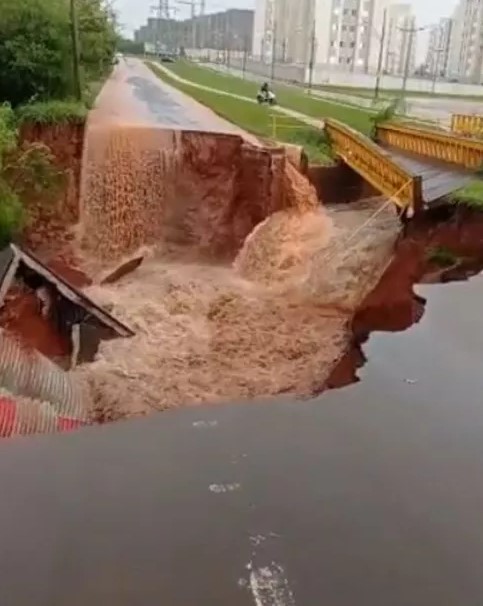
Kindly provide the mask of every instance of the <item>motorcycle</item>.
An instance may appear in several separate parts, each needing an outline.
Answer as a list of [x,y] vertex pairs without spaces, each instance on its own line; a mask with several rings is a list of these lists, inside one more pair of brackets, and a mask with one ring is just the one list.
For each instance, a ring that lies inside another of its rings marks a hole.
[[260,104],[266,104],[272,106],[276,104],[276,98],[275,94],[271,91],[259,91],[257,94],[257,102]]

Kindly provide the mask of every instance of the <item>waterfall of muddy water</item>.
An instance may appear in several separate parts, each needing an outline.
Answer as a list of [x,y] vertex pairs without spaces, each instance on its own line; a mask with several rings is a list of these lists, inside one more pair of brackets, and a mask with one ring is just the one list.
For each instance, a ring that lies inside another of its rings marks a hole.
[[262,154],[260,163],[253,162],[253,153],[244,171],[243,139],[234,136],[95,124],[89,129],[82,201],[80,243],[90,271],[107,270],[111,262],[147,244],[151,252],[141,267],[115,284],[89,287],[88,294],[135,330],[135,338],[102,343],[96,361],[74,371],[90,384],[95,402],[94,419],[108,420],[186,404],[285,393],[307,396],[319,390],[344,347],[349,315],[336,310],[323,299],[309,296],[308,279],[315,269],[312,262],[328,249],[337,231],[308,181],[287,161],[263,165],[268,158]]

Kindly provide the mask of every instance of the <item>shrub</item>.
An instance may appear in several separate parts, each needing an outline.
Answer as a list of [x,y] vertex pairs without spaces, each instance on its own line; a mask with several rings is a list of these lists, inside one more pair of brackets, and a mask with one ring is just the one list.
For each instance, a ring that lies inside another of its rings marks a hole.
[[53,101],[40,102],[23,105],[17,109],[17,114],[20,125],[27,122],[33,123],[48,124],[77,123],[81,123],[86,120],[87,112],[87,106],[80,102],[70,101],[61,101],[55,100]]

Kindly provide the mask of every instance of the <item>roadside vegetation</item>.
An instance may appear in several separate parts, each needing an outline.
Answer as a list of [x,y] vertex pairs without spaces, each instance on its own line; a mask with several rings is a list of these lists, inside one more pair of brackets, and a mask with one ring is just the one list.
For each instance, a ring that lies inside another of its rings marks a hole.
[[[273,137],[273,121],[271,117],[272,112],[269,108],[257,105],[249,100],[242,100],[197,88],[178,81],[152,63],[147,63],[152,71],[162,80],[185,93],[204,105],[210,108],[217,114],[243,129],[263,139],[269,139]],[[332,164],[332,159],[329,145],[325,137],[324,133],[298,120],[277,114],[276,139],[280,141],[303,146],[311,161],[323,164]],[[221,90],[236,94],[231,88]],[[201,80],[200,84],[209,85]],[[256,85],[255,85],[253,97],[256,93]],[[180,77],[186,78],[180,73]]]
[[23,145],[19,139],[19,128],[25,123],[56,124],[83,121],[99,85],[110,71],[117,42],[114,15],[109,3],[104,0],[76,0],[79,33],[81,97],[76,99],[69,5],[65,0],[0,0],[0,248],[20,231],[26,220],[24,209],[27,192],[54,188],[60,177],[55,168],[50,150],[42,144]]
[[18,120],[13,110],[7,103],[0,107],[0,249],[12,240],[22,230],[27,220],[25,209],[28,204],[28,197],[32,192],[42,195],[45,203],[49,203],[51,195],[55,195],[57,189],[63,182],[64,174],[55,167],[54,159],[48,147],[41,143],[19,143]]
[[451,195],[451,201],[455,204],[460,205],[479,210],[483,210],[483,179],[476,179]]
[[[355,129],[368,135],[371,130],[371,120],[373,112],[352,106],[346,106],[310,96],[303,91],[293,87],[277,83],[274,87],[279,104],[284,107],[294,110],[316,119],[333,118],[344,122]],[[256,93],[259,87],[258,83],[227,74],[220,73],[216,71],[185,60],[164,65],[178,76],[191,82],[252,99],[255,99]],[[193,92],[189,93],[193,96]]]

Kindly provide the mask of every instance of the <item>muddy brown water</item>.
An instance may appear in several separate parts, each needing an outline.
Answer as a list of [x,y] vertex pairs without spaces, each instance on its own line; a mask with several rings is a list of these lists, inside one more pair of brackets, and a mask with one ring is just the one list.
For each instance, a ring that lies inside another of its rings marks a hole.
[[[403,332],[377,332],[355,343],[358,382],[303,403],[281,398],[276,401],[178,410],[65,435],[0,442],[1,602],[10,606],[99,605],[133,606],[159,604],[170,606],[306,606],[326,604],[333,606],[445,606],[480,604],[483,598],[483,533],[480,516],[483,506],[483,421],[481,360],[483,355],[483,275],[477,274],[464,281],[416,286],[415,323]],[[398,317],[387,324],[390,329],[401,322]]]

